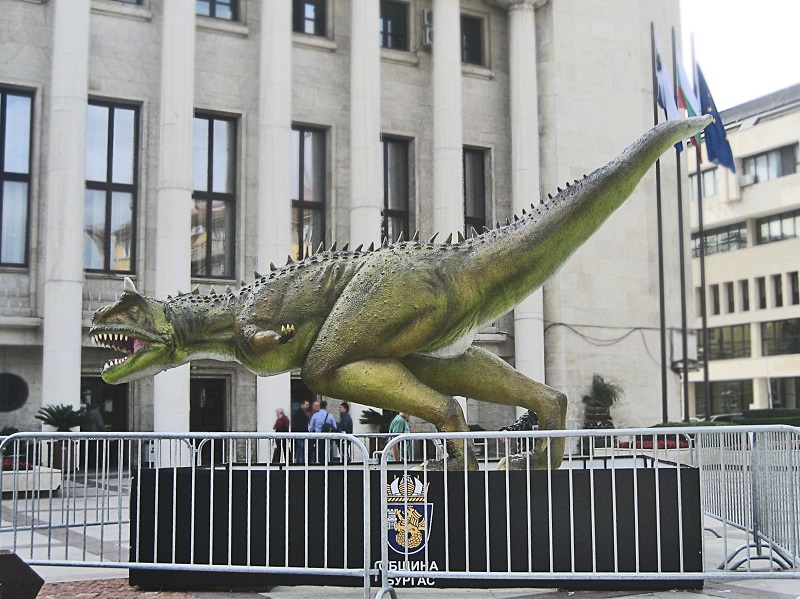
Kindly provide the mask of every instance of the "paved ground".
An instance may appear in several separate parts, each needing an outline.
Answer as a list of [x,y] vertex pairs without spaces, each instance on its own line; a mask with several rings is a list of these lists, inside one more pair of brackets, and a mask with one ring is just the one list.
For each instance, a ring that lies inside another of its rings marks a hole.
[[[638,599],[649,598],[680,599],[684,598],[699,599],[703,597],[757,599],[800,599],[800,580],[761,580],[709,581],[701,591],[669,591],[647,592],[624,591],[612,592],[581,591],[575,592],[552,589],[523,589],[507,590],[443,589],[436,591],[429,589],[401,589],[397,591],[398,599],[406,597],[420,598],[434,595],[449,599],[554,599],[558,598],[583,599],[617,598]],[[45,584],[36,599],[86,599],[91,598],[134,599],[314,599],[322,597],[329,599],[361,598],[363,594],[360,589],[327,587],[277,587],[268,591],[239,593],[225,592],[198,592],[192,593],[176,592],[142,591],[128,585],[127,579],[116,579]]]

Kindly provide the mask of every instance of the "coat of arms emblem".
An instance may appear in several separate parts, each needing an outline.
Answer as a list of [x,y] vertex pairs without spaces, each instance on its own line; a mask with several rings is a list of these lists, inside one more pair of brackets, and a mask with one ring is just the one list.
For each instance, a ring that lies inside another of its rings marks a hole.
[[433,511],[433,504],[426,502],[428,488],[430,483],[424,484],[419,478],[407,475],[396,478],[387,485],[387,514],[388,542],[391,549],[404,556],[416,553],[423,549],[429,537]]

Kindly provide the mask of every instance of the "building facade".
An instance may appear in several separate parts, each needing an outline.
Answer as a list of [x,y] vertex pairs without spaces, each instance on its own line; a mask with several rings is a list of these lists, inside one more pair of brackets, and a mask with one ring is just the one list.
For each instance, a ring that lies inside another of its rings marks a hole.
[[[800,408],[800,258],[800,154],[797,149],[800,138],[800,85],[796,85],[721,112],[735,160],[736,174],[707,162],[700,167],[705,255],[705,292],[708,332],[708,344],[699,336],[701,355],[708,356],[710,415],[736,413],[755,408]],[[695,329],[701,330],[700,236],[697,206],[697,171],[693,154],[688,161],[691,166],[693,273],[696,301]],[[703,417],[706,412],[706,393],[702,370],[692,374],[694,414]]]
[[[272,430],[276,406],[286,410],[311,393],[294,373],[259,379],[235,364],[200,361],[134,383],[111,387],[98,376],[112,352],[92,346],[86,334],[94,311],[118,298],[127,275],[142,292],[161,298],[199,284],[201,292],[252,280],[252,274],[332,243],[366,244],[419,231],[423,238],[502,223],[545,194],[603,165],[653,124],[650,23],[665,46],[679,20],[678,1],[470,0],[174,0],[0,0],[0,175],[2,179],[0,253],[0,367],[4,390],[0,422],[25,430],[39,428],[33,414],[45,404],[100,403],[108,426],[115,430]],[[650,425],[662,420],[655,180],[649,173],[632,197],[544,288],[482,333],[477,341],[533,378],[565,391],[570,398],[569,425],[581,426],[583,396],[596,373],[620,383],[626,394],[613,413],[618,425]],[[663,157],[664,235],[670,246],[677,238],[674,155]],[[666,252],[664,293],[668,327],[680,326],[678,254]],[[515,419],[514,411],[463,399],[468,421],[493,430]],[[670,372],[667,393],[670,419],[680,418],[679,380]]]

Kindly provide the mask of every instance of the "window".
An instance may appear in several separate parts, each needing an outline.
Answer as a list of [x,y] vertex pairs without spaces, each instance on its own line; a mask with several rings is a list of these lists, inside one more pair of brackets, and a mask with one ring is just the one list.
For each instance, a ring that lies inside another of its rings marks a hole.
[[791,297],[791,305],[800,305],[800,283],[798,279],[798,272],[797,271],[789,273]]
[[758,309],[766,309],[767,305],[766,290],[766,282],[765,277],[757,277],[756,280],[758,291],[759,298]]
[[93,101],[88,104],[86,130],[86,184],[84,204],[84,238],[83,255],[84,269],[91,271],[116,272],[132,272],[135,264],[135,222],[137,195],[138,108],[134,106]]
[[[705,231],[704,238],[704,248],[706,256],[721,253],[747,248],[747,236],[745,223],[737,223],[729,226]],[[692,257],[696,258],[700,256],[700,234],[695,232],[692,236]]]
[[[717,194],[717,186],[716,179],[717,169],[713,168],[701,172],[701,189],[703,198],[715,195]],[[689,179],[689,184],[692,201],[697,201],[697,174],[690,174]]]
[[238,21],[239,17],[238,12],[239,4],[238,0],[196,0],[196,14],[229,21]]
[[462,62],[468,64],[483,65],[483,19],[465,15],[461,15],[461,40]]
[[783,307],[783,292],[782,275],[778,274],[772,276],[772,280],[775,297],[774,302],[776,307]]
[[297,33],[302,33],[310,35],[322,36],[326,36],[326,0],[293,0],[293,31]]
[[800,377],[788,377],[784,378],[770,378],[770,386],[771,408],[785,408],[796,409],[800,408]]
[[25,403],[28,398],[29,390],[26,381],[18,375],[9,373],[2,373],[0,376],[0,412],[10,412],[21,408]]
[[742,301],[741,306],[742,311],[750,311],[749,290],[749,280],[740,280],[739,284],[741,296]]
[[[709,384],[711,398],[710,413],[713,415],[739,413],[750,408],[753,400],[753,380],[734,380],[730,381],[714,381]],[[701,415],[705,414],[705,391],[703,383],[695,383],[696,397],[696,414]]]
[[409,50],[408,22],[408,4],[404,2],[389,0],[381,0],[380,5],[380,43],[381,47],[400,50]]
[[767,322],[761,324],[762,343],[762,355],[766,356],[790,354],[795,354],[800,353],[800,318],[779,321]]
[[[707,349],[709,360],[722,360],[738,358],[749,358],[751,354],[750,324],[739,325],[711,328],[707,329],[710,342]],[[698,350],[705,354],[706,347],[704,343],[703,333],[701,329],[698,333]]]
[[797,144],[795,144],[753,156],[747,157],[743,159],[743,170],[745,175],[753,176],[755,183],[763,182],[769,180],[788,175],[793,174],[797,171]]
[[291,183],[292,195],[292,254],[299,259],[313,253],[325,239],[326,159],[325,131],[317,129],[295,126],[292,131]]
[[463,155],[464,193],[465,235],[469,236],[472,228],[481,233],[486,224],[486,207],[485,162],[485,150],[464,148]]
[[793,211],[757,219],[756,223],[756,227],[758,231],[758,244],[763,244],[795,238],[800,234],[800,210]]
[[725,289],[727,313],[731,313],[735,312],[735,303],[734,286],[733,282],[726,282],[725,285]]
[[409,142],[405,140],[384,137],[381,144],[382,150],[382,181],[384,202],[382,216],[382,238],[388,238],[390,242],[396,241],[402,231],[405,239],[409,239]]
[[235,118],[198,114],[194,117],[193,150],[193,200],[191,243],[192,277],[234,278],[235,238],[235,217],[237,146],[237,122]]
[[23,266],[27,264],[29,201],[31,181],[31,171],[30,167],[32,119],[32,94],[4,89],[0,88],[0,265],[9,266]]
[[713,284],[710,286],[710,290],[712,298],[712,314],[716,315],[720,314],[720,290],[718,284]]

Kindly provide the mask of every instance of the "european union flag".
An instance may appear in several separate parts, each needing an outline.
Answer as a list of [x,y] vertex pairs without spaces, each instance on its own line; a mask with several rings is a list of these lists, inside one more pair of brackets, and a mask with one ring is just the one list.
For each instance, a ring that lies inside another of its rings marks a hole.
[[698,66],[697,70],[698,76],[698,88],[701,111],[714,117],[714,121],[704,129],[705,140],[709,162],[728,168],[731,172],[735,173],[735,166],[731,148],[727,138],[723,122],[716,107],[702,72]]

